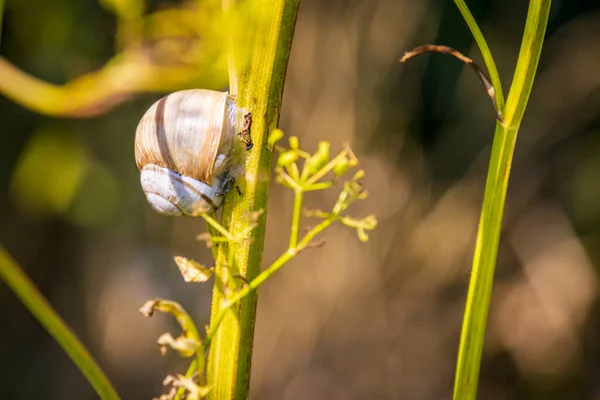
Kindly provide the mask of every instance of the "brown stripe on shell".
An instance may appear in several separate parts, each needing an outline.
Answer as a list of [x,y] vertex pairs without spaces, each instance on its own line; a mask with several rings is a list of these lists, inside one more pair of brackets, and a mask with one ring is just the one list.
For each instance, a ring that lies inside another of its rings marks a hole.
[[[211,210],[216,210],[217,208],[216,204],[212,201],[212,199],[205,194],[198,190],[193,186],[187,182],[182,179],[181,175],[178,175],[176,180],[189,190],[199,195],[209,206]],[[202,212],[205,212],[210,210],[202,210]]]
[[154,113],[155,131],[155,137],[159,147],[160,156],[166,165],[174,165],[175,163],[171,154],[168,143],[166,139],[165,124],[164,116],[165,108],[168,95],[159,100],[156,104],[156,112]]

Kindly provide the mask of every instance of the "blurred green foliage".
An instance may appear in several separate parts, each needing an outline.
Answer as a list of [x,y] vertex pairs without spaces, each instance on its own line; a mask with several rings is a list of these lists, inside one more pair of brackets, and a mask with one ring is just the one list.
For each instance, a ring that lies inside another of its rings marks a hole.
[[82,181],[87,169],[88,163],[81,145],[81,139],[73,134],[66,134],[60,130],[54,131],[48,129],[39,131],[30,141],[14,171],[12,186],[13,201],[27,211],[39,214],[53,212],[61,215],[69,206]]

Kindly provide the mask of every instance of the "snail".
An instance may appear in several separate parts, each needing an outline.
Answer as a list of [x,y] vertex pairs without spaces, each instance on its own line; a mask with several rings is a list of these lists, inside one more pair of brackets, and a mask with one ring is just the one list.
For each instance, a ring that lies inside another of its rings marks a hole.
[[239,167],[241,154],[238,137],[248,150],[252,148],[252,142],[250,137],[251,115],[238,107],[229,93],[199,89],[180,91],[167,95],[153,104],[144,115],[138,125],[135,138],[135,160],[140,173],[141,186],[151,207],[160,214],[168,216],[196,216],[217,210],[220,206],[224,196],[231,188],[234,182],[234,170]]

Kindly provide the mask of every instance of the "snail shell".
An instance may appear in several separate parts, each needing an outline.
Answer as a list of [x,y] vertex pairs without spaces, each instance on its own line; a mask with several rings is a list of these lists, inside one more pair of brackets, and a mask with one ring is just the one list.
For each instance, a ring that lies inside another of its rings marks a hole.
[[141,184],[149,203],[154,210],[163,215],[172,216],[184,215],[195,216],[205,212],[212,212],[220,207],[227,184],[231,182],[230,169],[237,161],[238,147],[236,137],[243,119],[243,113],[227,93],[198,89],[175,92],[162,98],[151,106],[142,118],[137,128],[135,140],[135,158],[137,166],[141,173]]

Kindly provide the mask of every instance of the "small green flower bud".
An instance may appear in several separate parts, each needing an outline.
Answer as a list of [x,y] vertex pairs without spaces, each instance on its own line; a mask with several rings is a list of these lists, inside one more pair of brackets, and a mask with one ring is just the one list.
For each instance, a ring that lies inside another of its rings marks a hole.
[[349,161],[347,157],[345,157],[339,161],[334,167],[333,170],[336,176],[340,176],[345,174],[349,169],[350,165]]
[[280,166],[285,167],[283,166],[288,166],[296,161],[298,157],[298,153],[296,151],[292,150],[288,150],[280,154],[279,159],[278,157],[277,165]]
[[270,134],[268,138],[268,144],[270,147],[274,147],[275,145],[284,135],[283,131],[279,129],[274,129]]
[[364,170],[360,169],[355,174],[352,179],[353,181],[357,181],[363,178],[365,174]]
[[327,163],[329,159],[329,153],[330,143],[322,141],[319,145],[317,152],[307,161],[307,167],[310,175],[314,174],[324,167]]
[[289,139],[290,148],[296,150],[300,149],[299,148],[299,141],[298,137],[294,136],[291,136]]

